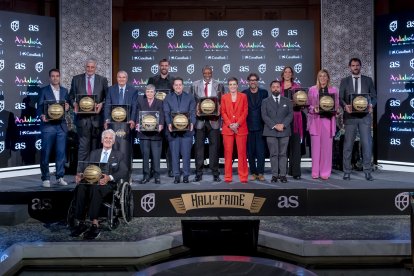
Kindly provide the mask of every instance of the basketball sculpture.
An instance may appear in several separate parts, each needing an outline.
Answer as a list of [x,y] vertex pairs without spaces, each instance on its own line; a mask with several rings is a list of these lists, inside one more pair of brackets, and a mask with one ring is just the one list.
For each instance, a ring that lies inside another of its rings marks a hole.
[[216,107],[215,102],[213,100],[209,99],[206,99],[201,102],[200,107],[201,111],[205,114],[211,114],[215,111]]
[[116,122],[121,122],[125,121],[126,117],[127,117],[127,113],[125,109],[126,108],[120,107],[119,106],[114,108],[113,107],[111,114],[112,119]]
[[362,96],[358,96],[354,98],[352,102],[352,107],[353,105],[354,110],[359,112],[364,111],[366,110],[368,105],[368,101],[366,97]]
[[167,94],[168,93],[163,92],[159,92],[161,91],[157,92],[155,95],[155,99],[156,98],[160,100],[164,100]]
[[57,120],[62,118],[64,114],[64,109],[62,105],[57,103],[55,103],[48,106],[48,110],[47,110],[49,118],[53,120]]
[[88,165],[85,169],[83,173],[84,180],[88,183],[90,184],[94,184],[98,183],[102,176],[102,172],[100,168],[98,166],[94,165]]
[[173,126],[178,130],[185,130],[187,127],[189,122],[188,121],[188,117],[183,114],[177,114],[173,119]]
[[82,111],[86,112],[90,112],[94,110],[95,104],[94,100],[90,97],[83,97],[79,102],[79,106]]
[[328,96],[323,96],[320,98],[319,105],[320,109],[324,111],[331,111],[334,107],[334,101],[332,97]]
[[294,103],[297,105],[302,106],[307,104],[307,98],[308,100],[307,93],[305,91],[301,90],[299,91],[297,91],[293,96]]
[[142,130],[149,131],[155,131],[157,126],[157,118],[154,116],[150,114],[149,114],[142,116]]

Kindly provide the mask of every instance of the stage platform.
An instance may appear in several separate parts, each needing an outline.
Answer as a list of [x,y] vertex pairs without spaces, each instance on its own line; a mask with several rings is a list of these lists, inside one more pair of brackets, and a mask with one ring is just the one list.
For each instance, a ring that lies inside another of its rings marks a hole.
[[[302,179],[298,180],[288,177],[288,183],[270,183],[270,171],[265,175],[266,181],[250,181],[246,184],[240,183],[235,173],[233,183],[219,182],[214,182],[211,174],[204,174],[202,182],[196,182],[173,184],[173,178],[167,177],[164,171],[160,185],[152,182],[145,184],[138,184],[141,177],[139,169],[134,169],[132,185],[134,200],[134,217],[188,217],[219,216],[352,216],[375,215],[409,215],[409,195],[405,192],[414,191],[414,173],[377,170],[373,173],[374,181],[366,181],[363,172],[353,172],[350,182],[342,180],[342,171],[334,171],[329,180],[311,179],[310,168],[303,168]],[[42,221],[50,221],[62,219],[66,215],[66,211],[72,196],[71,192],[75,186],[73,175],[65,177],[71,184],[65,187],[55,186],[48,188],[41,187],[40,175],[33,175],[0,179],[0,204],[5,205],[27,205],[31,216]],[[190,179],[194,178],[193,174]]]

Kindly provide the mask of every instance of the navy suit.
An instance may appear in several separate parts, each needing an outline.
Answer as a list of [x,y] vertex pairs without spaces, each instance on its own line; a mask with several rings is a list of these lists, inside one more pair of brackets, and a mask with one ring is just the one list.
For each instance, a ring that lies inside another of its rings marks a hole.
[[[89,216],[91,220],[98,219],[101,205],[105,197],[107,197],[116,187],[116,183],[121,180],[126,180],[129,174],[126,165],[123,153],[112,149],[111,153],[108,158],[108,162],[109,174],[113,177],[113,181],[109,181],[106,185],[100,185],[78,184],[77,187],[75,197],[75,206],[76,218],[79,220],[84,220],[84,214],[86,205],[89,205]],[[89,162],[99,163],[101,160],[102,149],[98,149],[91,152],[88,158]],[[89,204],[86,203],[88,199]]]
[[[88,156],[90,151],[99,148],[100,142],[101,129],[103,125],[103,113],[102,109],[100,114],[75,114],[75,123],[77,127],[77,131],[79,138],[78,160],[85,161]],[[95,74],[93,84],[93,95],[96,95],[96,103],[103,103],[107,94],[108,86],[108,81],[105,77]],[[86,74],[81,74],[73,77],[71,84],[70,95],[71,99],[75,101],[76,95],[87,95]]]
[[[359,131],[360,137],[360,142],[362,146],[363,164],[363,169],[365,173],[371,172],[372,168],[371,164],[372,154],[372,138],[371,134],[372,118],[372,113],[348,113],[344,110],[344,117],[345,133],[343,151],[343,170],[345,174],[351,173],[352,168],[351,164],[352,152],[357,130]],[[343,108],[347,105],[350,105],[350,94],[355,94],[353,76],[349,76],[342,79],[340,85],[339,91],[340,97],[340,103]],[[365,94],[365,93],[369,94],[368,100],[370,105],[375,106],[376,102],[376,91],[372,79],[369,77],[361,75],[361,93]]]
[[[56,154],[56,180],[64,176],[64,165],[66,161],[66,141],[68,129],[65,116],[60,120],[50,120],[47,122],[42,121],[40,126],[42,143],[41,154],[41,161],[40,165],[41,171],[41,177],[42,181],[46,180],[50,180],[49,163],[49,158],[53,147],[55,146]],[[45,101],[57,101],[50,85],[44,87],[40,90],[40,94],[38,102],[37,111],[37,116],[45,115],[44,109],[45,107]],[[59,100],[70,103],[68,91],[66,88],[60,86]]]
[[247,151],[249,164],[250,173],[255,175],[264,174],[265,160],[265,154],[266,146],[265,141],[262,134],[263,130],[263,122],[261,112],[262,101],[267,98],[269,94],[267,90],[259,88],[257,93],[252,93],[249,88],[241,92],[247,95],[248,103],[247,128],[248,127]]
[[[108,92],[105,99],[104,115],[106,122],[111,121],[111,105],[129,105],[129,116],[128,121],[135,121],[137,114],[137,99],[138,93],[136,89],[132,86],[127,84],[124,88],[123,98],[120,94],[120,89],[118,84],[108,87]],[[127,161],[129,172],[132,168],[133,149],[132,151],[132,132],[128,123],[118,122],[111,122],[108,126],[112,129],[117,133],[117,137],[113,148],[121,152],[126,155],[126,163]]]
[[[180,177],[180,155],[182,156],[184,177],[188,177],[190,173],[190,159],[191,149],[194,132],[189,130],[184,132],[170,132],[166,129],[166,135],[169,142],[172,158],[172,163],[173,173],[175,177]],[[195,126],[196,120],[196,116],[195,111],[196,105],[194,97],[190,94],[184,92],[178,97],[175,92],[174,92],[167,95],[163,104],[165,119],[167,125],[172,124],[172,112],[189,113],[189,122]]]

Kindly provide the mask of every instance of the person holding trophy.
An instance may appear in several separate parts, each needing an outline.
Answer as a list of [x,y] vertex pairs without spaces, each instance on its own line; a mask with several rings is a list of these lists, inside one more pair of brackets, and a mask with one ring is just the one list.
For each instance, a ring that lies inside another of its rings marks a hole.
[[332,169],[332,159],[333,141],[336,131],[336,113],[339,106],[339,98],[338,89],[330,85],[330,75],[326,69],[323,69],[318,72],[317,76],[316,85],[311,87],[308,94],[308,106],[307,128],[310,134],[311,140],[312,174],[312,178],[315,179],[319,178],[326,180],[330,177]]

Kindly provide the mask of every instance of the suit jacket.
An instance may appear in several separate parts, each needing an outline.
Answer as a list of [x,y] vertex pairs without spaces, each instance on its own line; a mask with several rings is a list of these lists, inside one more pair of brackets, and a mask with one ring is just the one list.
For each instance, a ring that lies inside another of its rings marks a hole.
[[138,93],[136,89],[131,85],[127,84],[125,88],[123,103],[120,97],[118,84],[108,87],[108,92],[105,99],[105,107],[104,114],[105,120],[110,120],[111,114],[111,105],[116,105],[120,104],[129,105],[129,120],[135,121],[137,114],[137,99]]
[[[105,77],[95,74],[93,93],[96,97],[96,103],[100,103],[104,102],[107,93],[108,87],[108,81]],[[81,74],[73,77],[72,79],[70,93],[70,97],[73,102],[76,98],[76,94],[87,95],[86,84],[86,79],[85,74]],[[83,121],[88,118],[91,118],[94,127],[98,127],[102,126],[102,117],[103,111],[101,111],[101,114],[91,115],[75,114],[75,120],[77,125],[81,127],[87,124]]]
[[[113,182],[117,182],[122,179],[126,181],[127,179],[128,181],[128,169],[127,165],[125,161],[124,154],[116,150],[112,149],[111,153],[108,159],[109,173],[114,178]],[[102,150],[104,149],[96,149],[91,152],[89,156],[89,162],[100,162],[101,158]]]
[[[165,119],[166,124],[172,124],[172,112],[176,112],[187,113],[189,114],[189,123],[192,123],[195,127],[196,119],[195,111],[196,105],[193,95],[183,92],[182,91],[180,104],[178,102],[177,96],[175,92],[173,93],[169,93],[166,97],[163,102],[163,106]],[[181,135],[185,137],[190,137],[194,135],[194,130],[192,131],[187,131]],[[168,140],[174,136],[167,130],[166,131]]]
[[[46,101],[56,101],[56,99],[52,89],[50,85],[48,85],[40,89],[40,95],[38,100],[37,111],[37,116],[45,115],[44,108]],[[53,129],[57,127],[61,127],[65,133],[68,129],[67,124],[65,118],[65,114],[61,120],[54,120],[46,122],[41,121],[40,129],[42,133],[43,132],[53,131]],[[59,92],[60,101],[64,101],[70,104],[71,103],[67,88],[60,86],[60,94]]]
[[222,135],[234,135],[233,131],[229,127],[231,123],[238,123],[239,125],[238,131],[237,135],[247,135],[248,131],[246,119],[247,118],[248,110],[247,96],[241,92],[237,92],[237,97],[234,109],[231,97],[231,93],[228,93],[222,96],[221,101],[221,113],[223,120]]
[[261,114],[261,109],[262,101],[268,97],[269,93],[267,90],[259,88],[257,93],[257,97],[258,97],[256,102],[253,101],[252,91],[248,88],[243,91],[242,92],[247,95],[248,103],[248,109],[247,122],[248,130],[251,131],[259,131],[263,130],[263,122]]
[[[280,100],[279,104],[275,103],[273,96],[271,96],[263,100],[261,107],[261,115],[263,119],[264,123],[263,136],[278,137],[285,137],[291,135],[291,123],[293,119],[293,106],[291,101],[287,97],[280,96]],[[280,132],[273,128],[277,124],[284,124],[284,130]]]
[[[313,86],[309,89],[308,96],[308,103],[309,105],[307,117],[307,128],[311,136],[312,135],[316,135],[318,136],[322,134],[320,129],[321,125],[320,119],[321,120],[319,113],[314,112],[315,107],[319,107],[319,90],[317,86]],[[335,108],[339,108],[339,95],[337,87],[328,87],[328,93],[334,96],[335,102]],[[331,124],[331,128],[330,137],[334,137],[336,132],[336,121],[335,116],[330,117]]]
[[[155,98],[154,99],[152,104],[150,108],[146,96],[139,96],[138,98],[137,109],[137,115],[136,119],[137,125],[140,121],[139,114],[140,111],[158,111],[159,113],[159,125],[164,125],[165,121],[163,106],[163,101]],[[138,132],[137,134],[138,138],[142,139],[157,140],[161,140],[162,138],[161,133],[157,131],[153,131],[155,132]]]
[[[350,101],[350,95],[354,93],[353,76],[349,76],[342,79],[340,85],[339,91],[340,99],[340,103],[343,108],[347,105],[351,104]],[[373,82],[371,78],[363,75],[361,75],[361,93],[365,93],[369,94],[369,104],[372,104],[372,106],[376,106],[376,101],[377,93],[374,87]],[[367,113],[359,113],[351,114],[344,111],[344,120],[360,118],[364,117],[371,118],[371,114]]]
[[[195,128],[198,129],[203,129],[205,122],[205,120],[209,120],[210,124],[213,129],[219,129],[221,125],[221,121],[220,116],[208,116],[204,117],[197,117]],[[203,79],[201,80],[194,81],[190,89],[190,93],[194,96],[197,104],[200,99],[205,97],[204,88],[204,84]],[[220,103],[221,97],[224,93],[224,85],[213,79],[211,81],[212,88],[211,91],[211,97],[218,97],[218,104]]]

